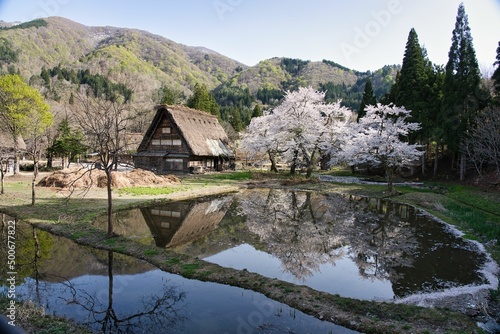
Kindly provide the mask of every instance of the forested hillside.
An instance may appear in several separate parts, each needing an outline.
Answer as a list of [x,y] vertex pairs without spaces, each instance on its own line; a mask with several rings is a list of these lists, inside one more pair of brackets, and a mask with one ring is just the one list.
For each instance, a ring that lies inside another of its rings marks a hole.
[[332,101],[342,99],[344,105],[357,110],[361,101],[365,82],[370,77],[375,89],[375,94],[379,97],[388,92],[396,76],[398,66],[387,66],[373,73],[353,71],[332,61],[312,62],[305,60],[285,58],[275,58],[261,61],[257,65],[250,67],[203,47],[192,47],[180,44],[163,37],[140,30],[110,27],[88,27],[60,17],[51,17],[17,25],[4,23],[0,33],[0,61],[2,73],[18,73],[33,86],[39,89],[55,110],[66,110],[72,95],[79,85],[92,83],[95,92],[104,93],[103,88],[115,85],[128,94],[132,109],[144,115],[133,130],[144,131],[153,106],[161,102],[186,103],[193,94],[196,85],[202,86],[211,91],[220,107],[220,117],[232,124],[237,131],[248,124],[255,110],[275,105],[283,97],[285,90],[294,90],[302,86],[311,86],[316,89],[327,90],[327,98]]

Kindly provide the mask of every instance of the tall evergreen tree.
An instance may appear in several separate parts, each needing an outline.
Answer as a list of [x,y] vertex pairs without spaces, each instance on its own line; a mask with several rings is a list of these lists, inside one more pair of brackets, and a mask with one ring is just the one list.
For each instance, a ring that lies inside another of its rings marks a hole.
[[395,103],[399,106],[403,106],[407,109],[412,111],[413,117],[418,118],[417,114],[421,111],[424,94],[424,89],[426,81],[425,61],[423,51],[419,43],[418,36],[415,30],[413,27],[410,31],[407,42],[398,83],[398,89]]
[[[436,122],[434,120],[436,114],[435,107],[441,107],[435,102],[439,100],[439,91],[435,90],[441,86],[435,87],[436,79],[436,72],[434,66],[427,56],[427,50],[420,46],[416,31],[412,28],[409,34],[404,55],[396,98],[396,105],[403,106],[412,112],[411,120],[420,124],[420,128],[408,137],[410,142],[425,145],[429,148],[430,144],[433,140]],[[421,164],[421,174],[426,175],[426,155],[422,155]]]
[[499,41],[498,46],[498,47],[496,51],[496,60],[494,64],[494,65],[498,66],[494,72],[492,78],[493,81],[494,91],[497,100],[500,100],[500,43]]
[[409,33],[406,45],[405,52],[399,77],[397,91],[395,97],[395,104],[412,111],[412,121],[416,122],[422,125],[421,129],[410,137],[410,141],[414,142],[425,143],[428,139],[424,134],[429,131],[425,129],[426,123],[426,111],[428,108],[427,103],[429,102],[427,84],[427,73],[425,67],[426,62],[424,52],[419,43],[418,36],[414,28],[412,28]]
[[377,104],[377,100],[375,95],[374,92],[372,83],[370,78],[368,78],[365,84],[362,101],[361,102],[358,113],[358,121],[359,123],[359,119],[363,117],[366,113],[366,107],[371,105],[374,106]]
[[479,98],[481,76],[473,44],[473,42],[466,12],[462,2],[459,6],[454,30],[452,36],[452,44],[449,53],[449,59],[445,68],[445,78],[443,86],[443,103],[441,117],[445,142],[453,153],[458,153],[460,144],[463,139],[467,129],[481,106]]

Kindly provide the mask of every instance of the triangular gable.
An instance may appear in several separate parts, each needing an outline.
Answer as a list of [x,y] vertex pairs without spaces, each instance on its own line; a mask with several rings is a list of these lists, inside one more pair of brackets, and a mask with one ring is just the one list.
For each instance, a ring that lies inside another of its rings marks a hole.
[[153,137],[158,127],[166,117],[175,129],[177,134],[186,145],[190,154],[198,156],[217,156],[234,157],[234,153],[228,145],[228,139],[226,134],[216,117],[205,112],[181,106],[169,106],[164,105],[158,106],[157,112],[144,137],[138,149],[138,153],[142,151],[147,151]]

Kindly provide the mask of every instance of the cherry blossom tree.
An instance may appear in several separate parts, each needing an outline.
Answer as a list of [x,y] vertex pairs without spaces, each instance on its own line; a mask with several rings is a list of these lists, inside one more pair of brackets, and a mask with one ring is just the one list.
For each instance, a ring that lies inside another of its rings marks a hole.
[[364,164],[374,167],[379,167],[385,170],[388,187],[388,192],[393,192],[393,178],[397,169],[413,163],[424,153],[419,145],[409,144],[403,140],[410,133],[419,129],[420,127],[418,123],[410,123],[406,121],[410,117],[411,111],[392,105],[383,105],[379,103],[375,106],[368,106],[366,109],[366,115],[360,119],[358,124],[353,124],[349,137],[346,137],[339,150],[334,150],[330,164],[332,165],[342,162],[347,162],[350,166]]
[[254,158],[259,155],[267,155],[271,163],[271,171],[278,172],[276,163],[279,156],[286,151],[283,144],[283,138],[280,138],[280,134],[273,132],[270,126],[273,121],[274,123],[274,116],[271,114],[267,114],[262,116],[253,118],[247,128],[247,129],[242,138],[241,145],[242,150],[246,152],[250,157]]
[[287,92],[282,103],[275,108],[269,113],[261,117],[254,118],[248,128],[242,144],[243,148],[257,152],[272,152],[269,156],[272,161],[272,155],[279,156],[290,164],[290,172],[294,174],[297,166],[301,164],[306,167],[308,177],[311,175],[313,168],[321,156],[326,153],[326,149],[333,143],[351,119],[351,112],[346,107],[341,107],[339,102],[333,104],[325,103],[325,92],[319,92],[310,87],[301,87],[295,92]]

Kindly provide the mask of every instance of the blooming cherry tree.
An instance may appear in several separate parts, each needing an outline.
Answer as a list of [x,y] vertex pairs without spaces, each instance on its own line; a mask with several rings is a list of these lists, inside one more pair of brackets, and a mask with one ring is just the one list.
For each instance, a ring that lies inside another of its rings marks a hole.
[[385,170],[389,192],[393,192],[393,177],[397,169],[408,165],[418,159],[424,152],[420,150],[420,146],[406,143],[402,140],[411,132],[420,129],[419,123],[411,123],[407,122],[411,112],[403,108],[392,105],[386,106],[379,103],[375,106],[368,106],[366,109],[366,115],[360,119],[358,124],[354,124],[349,136],[345,140],[339,150],[336,150],[332,156],[331,165],[344,161],[351,165],[367,164],[372,167],[381,167]]
[[249,156],[253,157],[264,154],[267,155],[271,163],[271,171],[278,172],[276,161],[280,154],[281,154],[287,150],[282,144],[283,140],[278,133],[272,131],[271,126],[270,126],[274,119],[273,114],[267,114],[263,116],[253,118],[246,131],[242,136],[241,147]]
[[297,91],[287,92],[282,103],[265,116],[253,119],[248,128],[242,144],[244,148],[256,151],[263,151],[272,152],[290,163],[291,173],[295,173],[295,168],[302,163],[307,169],[307,176],[311,175],[312,169],[322,154],[326,153],[326,150],[349,121],[352,113],[346,108],[340,106],[340,102],[333,104],[324,103],[325,93],[316,91],[310,87],[302,87]]

